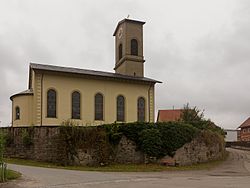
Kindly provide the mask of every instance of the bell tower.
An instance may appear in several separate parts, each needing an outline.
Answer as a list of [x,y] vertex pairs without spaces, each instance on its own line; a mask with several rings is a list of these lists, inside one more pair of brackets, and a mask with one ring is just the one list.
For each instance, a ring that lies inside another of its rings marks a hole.
[[145,22],[134,20],[129,19],[125,19],[121,21],[120,21],[117,26],[113,35],[114,37],[115,35],[115,68],[114,66],[115,73],[131,76],[140,77],[144,77],[144,63],[145,61],[143,55],[143,26]]

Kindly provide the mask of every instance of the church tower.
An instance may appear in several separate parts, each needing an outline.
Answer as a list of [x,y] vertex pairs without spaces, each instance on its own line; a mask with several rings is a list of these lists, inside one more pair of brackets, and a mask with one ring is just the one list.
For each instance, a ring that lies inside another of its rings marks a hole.
[[116,73],[131,76],[140,77],[144,77],[144,63],[145,61],[143,55],[143,26],[145,22],[134,20],[129,19],[125,19],[121,21],[120,21],[117,26],[113,35],[114,37],[115,35],[115,65],[114,69]]

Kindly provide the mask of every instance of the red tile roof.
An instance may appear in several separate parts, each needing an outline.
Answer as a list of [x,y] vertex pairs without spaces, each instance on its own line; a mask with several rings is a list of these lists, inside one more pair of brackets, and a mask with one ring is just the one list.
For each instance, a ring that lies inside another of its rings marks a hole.
[[250,127],[250,117],[240,125],[239,128]]
[[172,121],[176,121],[180,119],[182,111],[182,109],[176,109],[172,110],[159,110],[158,113],[157,122],[163,122]]

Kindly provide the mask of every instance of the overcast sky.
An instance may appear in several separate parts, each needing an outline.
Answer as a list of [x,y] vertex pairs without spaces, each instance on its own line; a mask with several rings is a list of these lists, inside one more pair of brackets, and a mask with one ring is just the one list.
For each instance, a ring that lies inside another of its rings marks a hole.
[[164,83],[156,85],[156,109],[182,108],[187,102],[205,111],[205,116],[224,128],[237,128],[250,114],[250,0],[156,0],[152,1],[138,0],[73,0],[0,0],[0,106],[0,125],[8,125],[11,120],[11,102],[8,98],[13,94],[27,89],[28,81],[28,68],[30,62],[99,70],[112,72],[114,65],[114,39],[112,35],[118,21],[125,18],[129,14],[131,19],[146,21],[144,28],[144,40],[145,76],[159,80]]

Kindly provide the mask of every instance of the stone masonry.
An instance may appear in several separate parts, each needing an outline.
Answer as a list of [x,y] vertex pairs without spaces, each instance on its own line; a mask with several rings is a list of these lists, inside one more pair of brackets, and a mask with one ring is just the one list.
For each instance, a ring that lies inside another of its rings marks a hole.
[[189,143],[187,143],[176,151],[174,157],[166,156],[159,161],[162,163],[167,162],[172,163],[169,165],[176,165],[185,166],[195,164],[202,163],[210,161],[222,159],[225,155],[225,148],[219,142],[215,144],[210,145],[206,143],[202,137],[202,135],[200,135],[194,139]]
[[[147,158],[145,154],[138,150],[136,144],[132,141],[123,136],[117,146],[113,147],[108,142],[103,145],[105,156],[100,156],[100,149],[94,145],[90,146],[82,145],[75,149],[76,153],[72,156],[69,155],[65,142],[60,137],[60,130],[58,126],[53,127],[49,126],[48,127],[42,126],[44,127],[28,127],[2,128],[0,129],[9,135],[7,142],[7,147],[5,151],[5,157],[28,159],[39,161],[50,162],[58,164],[87,165],[98,165],[108,163],[130,163],[132,164],[145,163]],[[166,156],[157,162],[163,163],[165,161],[171,161],[180,165],[188,165],[205,162],[222,158],[225,152],[224,146],[219,143],[210,145],[205,142],[201,135],[186,145],[176,151],[173,158]],[[32,145],[24,145],[23,136],[25,131],[30,132],[32,136]]]

